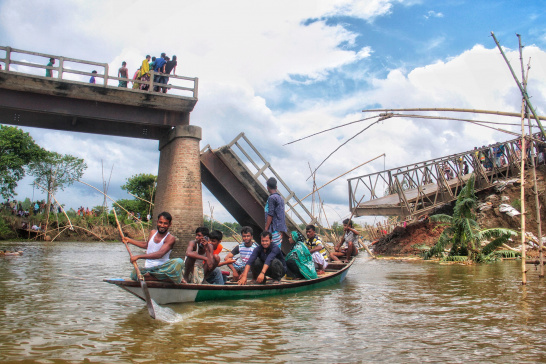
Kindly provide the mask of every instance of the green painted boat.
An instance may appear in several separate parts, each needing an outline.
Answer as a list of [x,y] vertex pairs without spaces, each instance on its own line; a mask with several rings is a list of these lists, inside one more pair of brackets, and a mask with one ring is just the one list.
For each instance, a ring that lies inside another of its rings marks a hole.
[[[275,284],[269,281],[265,284],[255,284],[239,285],[229,282],[224,285],[196,284],[178,284],[162,281],[146,281],[151,298],[157,303],[163,304],[208,301],[213,300],[246,299],[284,294],[290,294],[328,286],[338,284],[344,280],[349,270],[355,259],[353,259],[348,263],[330,263],[324,275],[312,280],[287,280],[283,279],[280,283]],[[140,283],[136,281],[125,279],[105,279],[104,281],[108,283],[113,284],[127,291],[144,300],[144,296]]]

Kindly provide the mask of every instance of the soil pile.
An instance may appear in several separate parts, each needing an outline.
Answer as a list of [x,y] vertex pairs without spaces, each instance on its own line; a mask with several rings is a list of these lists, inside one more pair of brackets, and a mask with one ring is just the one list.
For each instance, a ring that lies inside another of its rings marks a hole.
[[[519,232],[521,228],[521,215],[511,216],[501,210],[506,210],[507,206],[512,207],[519,211],[521,210],[521,193],[519,177],[518,179],[499,179],[498,183],[489,189],[477,193],[478,199],[477,221],[482,229],[493,228],[508,228]],[[385,236],[373,244],[373,250],[377,255],[397,256],[419,255],[436,243],[444,228],[441,224],[433,223],[427,217],[421,221],[409,224],[405,227],[396,227],[392,233]],[[525,177],[525,189],[526,231],[538,236],[537,227],[535,197],[533,191],[532,171],[527,170]],[[546,182],[546,166],[542,165],[537,168],[537,184],[541,211],[540,211],[543,229],[543,236],[546,235]],[[451,215],[455,202],[434,212]],[[520,245],[521,238],[514,238],[509,245],[516,246]],[[533,257],[533,251],[528,253]]]

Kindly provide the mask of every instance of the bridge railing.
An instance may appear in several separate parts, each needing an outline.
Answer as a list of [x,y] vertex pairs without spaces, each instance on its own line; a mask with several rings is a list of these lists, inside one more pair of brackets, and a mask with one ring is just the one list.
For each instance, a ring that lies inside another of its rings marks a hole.
[[[262,185],[265,186],[269,177],[275,177],[278,182],[278,192],[284,200],[287,214],[298,226],[310,224],[315,224],[321,230],[325,230],[318,220],[307,208],[270,164],[250,141],[243,132],[241,133],[227,145],[238,157],[242,163],[246,166],[254,179]],[[300,232],[305,233],[303,228]]]
[[[0,64],[3,63],[3,70],[9,72],[14,72],[28,74],[35,76],[41,76],[37,73],[43,70],[50,70],[52,80],[53,79],[90,84],[80,76],[94,76],[97,80],[94,86],[113,87],[117,86],[116,82],[123,81],[127,82],[127,90],[138,92],[153,92],[154,88],[167,89],[174,92],[168,95],[198,98],[198,78],[166,74],[150,71],[150,78],[148,81],[140,80],[134,80],[130,78],[123,78],[109,75],[109,64],[41,53],[22,50],[4,46],[0,46],[0,51],[4,51],[4,57],[0,57]],[[166,84],[154,82],[154,75],[168,77],[170,82],[174,82],[175,84]],[[147,90],[141,90],[140,87],[134,88],[129,87],[129,83],[141,85],[147,85]],[[46,66],[51,58],[55,59],[55,66]],[[97,73],[91,73],[94,69]],[[115,70],[117,76],[117,67]]]
[[[398,197],[396,204],[405,211],[407,216],[411,216],[454,199],[466,182],[464,175],[475,172],[476,176],[476,185],[478,189],[484,188],[492,185],[495,178],[499,176],[507,176],[520,170],[521,153],[520,138],[464,152],[429,160],[348,179],[349,197],[349,206],[351,211],[355,211],[360,204],[364,203],[390,195],[394,195]],[[534,141],[540,140],[542,134],[538,133],[533,136]],[[407,191],[414,191],[411,198],[407,196]],[[534,143],[535,149],[539,147]]]

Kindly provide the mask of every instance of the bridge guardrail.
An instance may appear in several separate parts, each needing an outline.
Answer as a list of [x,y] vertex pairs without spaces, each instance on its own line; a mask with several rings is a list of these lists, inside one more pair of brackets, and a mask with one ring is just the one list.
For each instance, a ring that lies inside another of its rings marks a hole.
[[[5,52],[4,58],[0,58],[0,63],[4,63],[4,71],[29,74],[34,76],[45,77],[28,70],[25,73],[25,68],[32,70],[48,69],[57,73],[56,77],[50,77],[59,80],[63,80],[88,84],[88,82],[83,81],[79,78],[70,77],[69,75],[92,76],[103,80],[102,87],[116,87],[117,85],[108,83],[111,81],[126,81],[128,84],[132,82],[149,85],[148,90],[134,89],[128,86],[126,91],[139,92],[152,92],[155,86],[185,93],[190,93],[192,98],[198,99],[198,78],[159,73],[159,72],[150,71],[150,81],[134,80],[130,78],[122,78],[109,75],[109,64],[78,59],[17,49],[6,46],[0,46],[0,50]],[[52,58],[59,61],[59,66],[47,66],[42,63],[30,62],[27,59],[19,60],[15,56],[25,55],[35,59],[45,58],[48,60]],[[170,84],[165,84],[154,82],[154,75],[169,77],[169,81],[173,80],[180,85]],[[99,67],[101,72],[93,73],[87,69]],[[16,71],[11,70],[11,65],[24,66]],[[167,96],[189,97],[183,95],[173,94]],[[183,85],[189,82],[189,87]]]
[[[356,211],[360,204],[391,195],[398,195],[397,205],[411,217],[456,198],[458,192],[466,182],[464,178],[463,162],[467,163],[469,173],[475,172],[476,176],[476,184],[479,189],[492,185],[495,176],[506,175],[510,172],[519,171],[521,158],[520,139],[518,138],[465,152],[437,158],[404,166],[355,177],[348,179],[349,197],[349,206],[351,211]],[[432,185],[436,186],[436,192],[429,196],[423,187]],[[417,196],[412,199],[408,198],[406,194],[408,190],[416,191]],[[531,139],[544,144],[539,133],[535,133]],[[501,154],[494,155],[494,150],[502,150]],[[363,195],[369,195],[368,199],[363,199]],[[532,144],[537,148],[537,143]]]

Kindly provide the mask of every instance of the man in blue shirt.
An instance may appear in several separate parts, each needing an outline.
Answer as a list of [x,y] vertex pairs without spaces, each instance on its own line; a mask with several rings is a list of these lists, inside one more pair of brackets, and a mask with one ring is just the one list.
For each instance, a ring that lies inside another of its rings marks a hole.
[[284,200],[277,191],[277,180],[272,177],[267,180],[267,189],[270,194],[266,203],[264,211],[265,211],[265,231],[269,231],[272,235],[272,243],[280,248],[283,240],[288,241],[287,230],[285,219],[285,207]]
[[253,277],[256,282],[266,284],[266,275],[273,279],[274,283],[278,283],[282,277],[286,274],[287,269],[286,265],[285,258],[279,247],[271,242],[272,234],[268,231],[263,231],[261,234],[261,245],[255,248],[246,265],[243,272],[240,276],[238,282],[239,285],[245,285],[247,281],[247,276],[249,271],[252,270]]
[[[165,58],[166,54],[162,52],[161,57],[157,58],[154,64],[154,71],[157,72],[161,73],[165,73],[165,68],[166,62]],[[154,77],[154,84],[157,83],[165,83],[166,81],[166,76],[156,75]],[[158,86],[154,86],[154,91],[161,91],[161,90]]]

